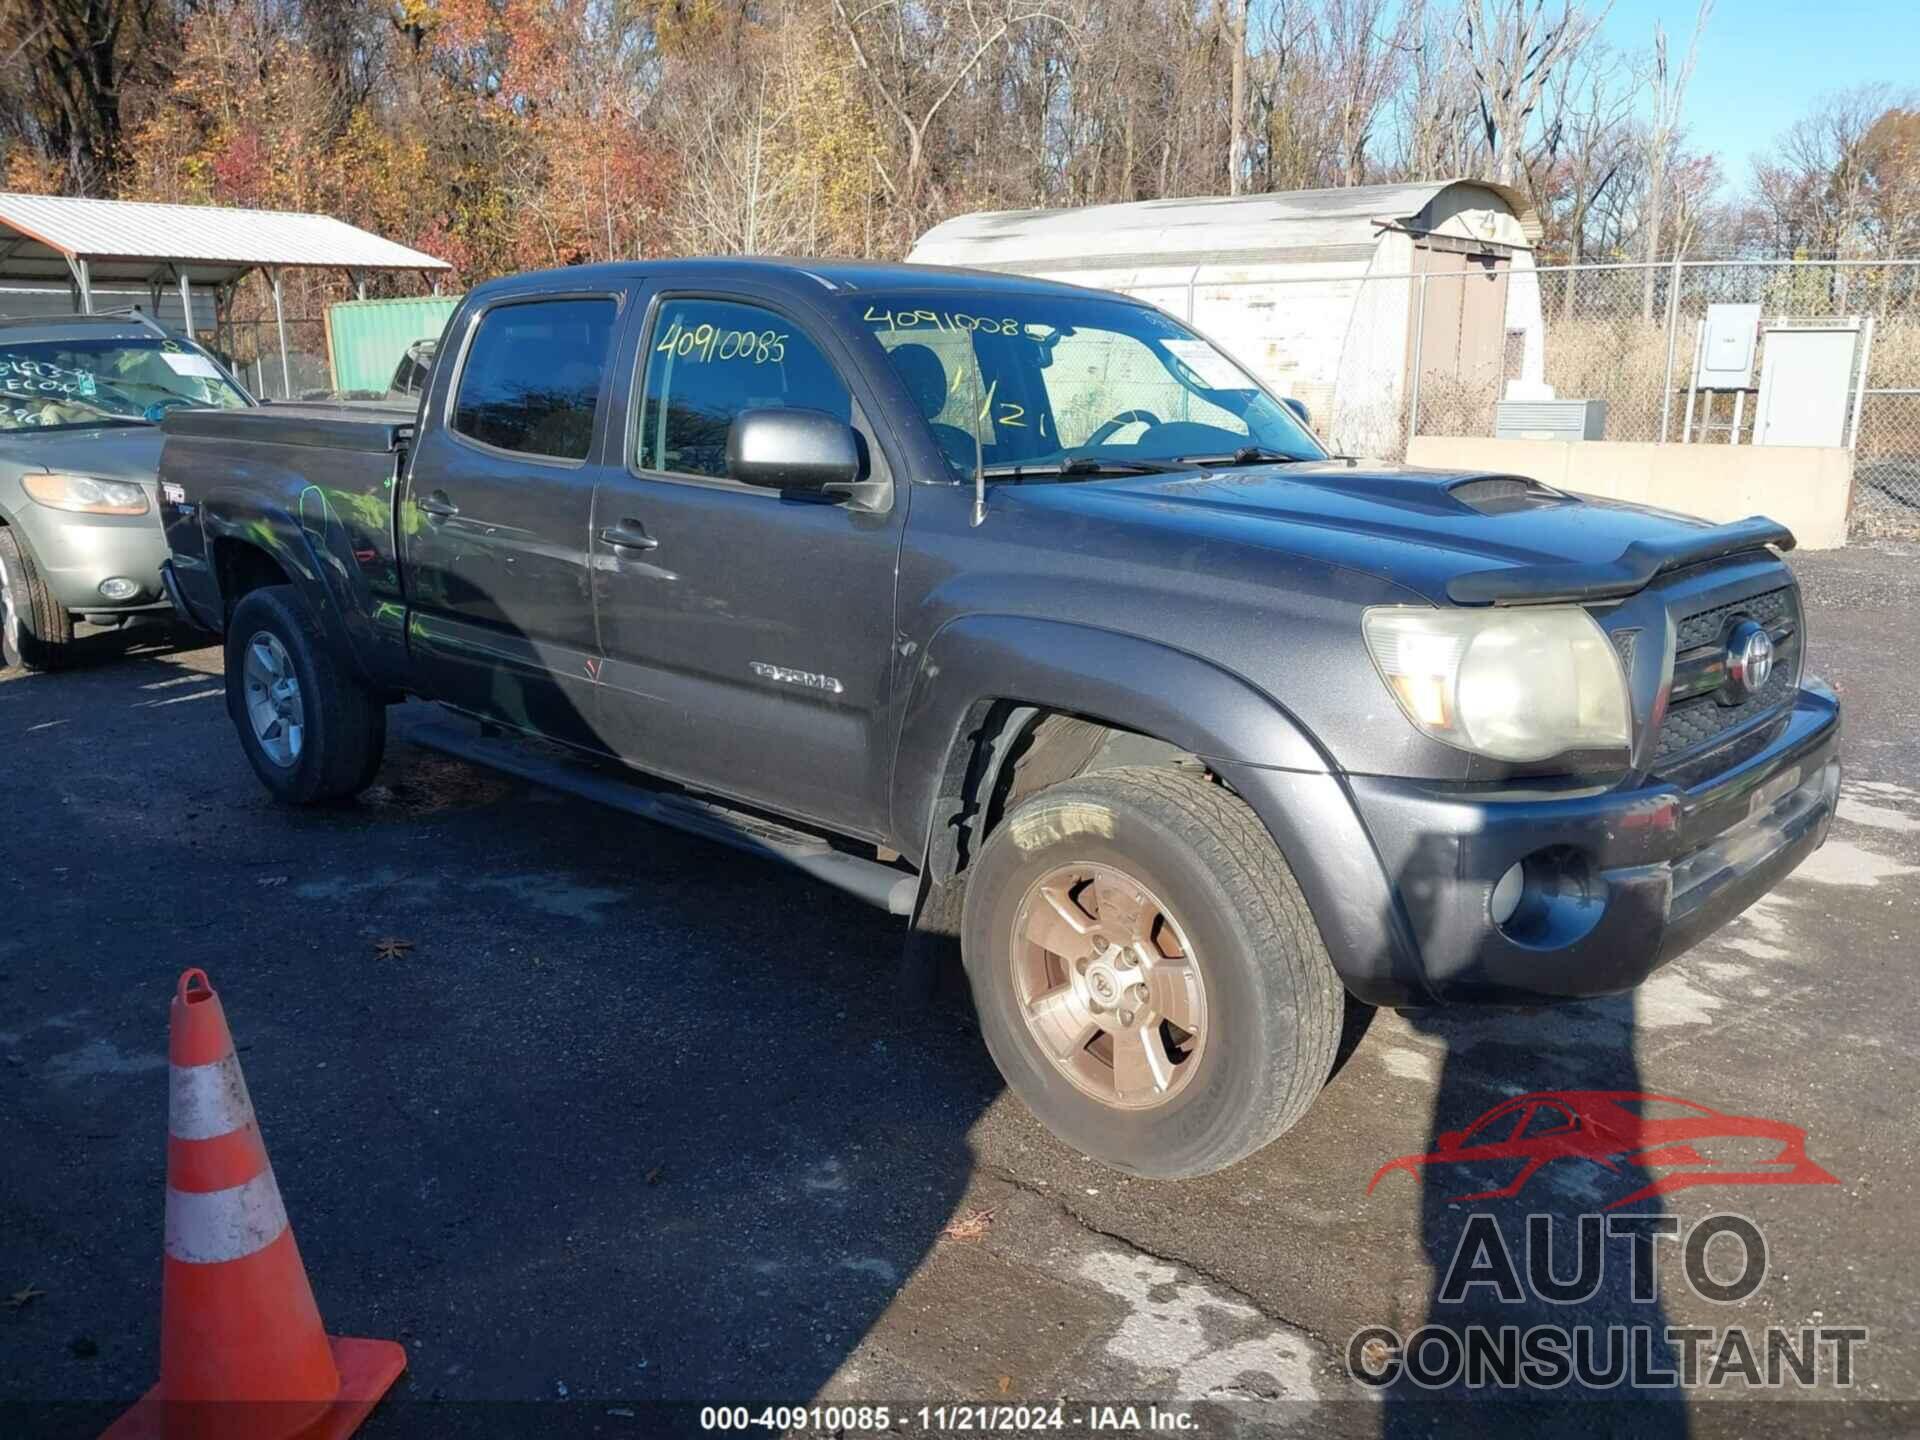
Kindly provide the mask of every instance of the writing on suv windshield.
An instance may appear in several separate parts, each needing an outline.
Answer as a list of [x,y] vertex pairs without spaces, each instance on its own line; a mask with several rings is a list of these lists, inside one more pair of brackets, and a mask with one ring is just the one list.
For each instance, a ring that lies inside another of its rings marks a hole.
[[959,304],[952,292],[861,295],[853,304],[907,387],[957,478],[981,465],[990,478],[1066,477],[1149,471],[1189,463],[1227,463],[1244,454],[1272,462],[1323,459],[1326,453],[1286,407],[1269,394],[1233,359],[1159,310],[1100,297],[984,293]]
[[116,338],[0,343],[0,431],[71,428],[100,425],[157,423],[169,409],[185,407],[241,408],[249,401],[221,372],[212,357],[195,345],[156,336],[149,338]]

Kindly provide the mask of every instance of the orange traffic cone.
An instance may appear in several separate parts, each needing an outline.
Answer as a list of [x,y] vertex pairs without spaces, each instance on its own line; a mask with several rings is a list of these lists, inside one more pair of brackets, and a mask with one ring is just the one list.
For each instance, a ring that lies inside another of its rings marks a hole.
[[104,1440],[341,1440],[353,1432],[406,1367],[405,1350],[393,1342],[327,1337],[278,1192],[219,999],[203,970],[185,970],[170,1008],[171,1086],[165,1228],[160,1382],[105,1432]]

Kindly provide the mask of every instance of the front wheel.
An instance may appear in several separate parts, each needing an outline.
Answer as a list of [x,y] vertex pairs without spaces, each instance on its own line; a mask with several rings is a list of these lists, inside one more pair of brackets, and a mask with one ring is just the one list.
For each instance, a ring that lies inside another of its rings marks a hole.
[[293,586],[274,586],[250,591],[236,607],[226,635],[225,682],[228,710],[252,768],[277,799],[294,804],[312,804],[345,798],[365,788],[378,769],[385,743],[385,706],[335,658]]
[[1056,1135],[1094,1158],[1131,1173],[1170,1179],[1202,1175],[1232,1164],[1278,1137],[1302,1117],[1331,1071],[1342,1020],[1344,994],[1292,872],[1257,818],[1238,797],[1201,777],[1160,769],[1128,768],[1069,780],[1029,797],[990,835],[967,879],[963,955],[988,1047],[1009,1085]]

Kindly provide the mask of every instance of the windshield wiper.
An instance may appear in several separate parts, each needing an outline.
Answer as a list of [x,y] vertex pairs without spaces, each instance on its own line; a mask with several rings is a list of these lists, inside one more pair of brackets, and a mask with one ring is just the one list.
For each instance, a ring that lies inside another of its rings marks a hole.
[[1091,477],[1100,475],[1153,474],[1190,470],[1192,465],[1180,459],[1165,459],[1139,460],[1080,456],[1038,465],[1008,464],[985,467],[983,474],[989,478],[1019,479],[1034,478]]
[[1316,457],[1299,456],[1256,445],[1247,445],[1227,454],[1178,456],[1186,464],[1207,467],[1221,467],[1263,464],[1307,463]]

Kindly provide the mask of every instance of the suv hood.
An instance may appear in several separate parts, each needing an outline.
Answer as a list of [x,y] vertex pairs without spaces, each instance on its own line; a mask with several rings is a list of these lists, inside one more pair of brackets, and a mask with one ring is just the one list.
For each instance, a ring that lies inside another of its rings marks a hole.
[[1119,521],[1149,516],[1192,536],[1278,550],[1391,582],[1443,605],[1606,599],[1632,593],[1664,570],[1766,545],[1792,548],[1792,533],[1758,517],[1729,526],[1652,508],[1571,494],[1518,476],[1486,472],[1355,468],[1342,461],[1238,468],[1230,471],[1020,486],[1019,503]]
[[0,461],[26,474],[39,471],[66,472],[155,485],[163,437],[159,425],[143,424],[41,432],[17,431],[0,434]]

